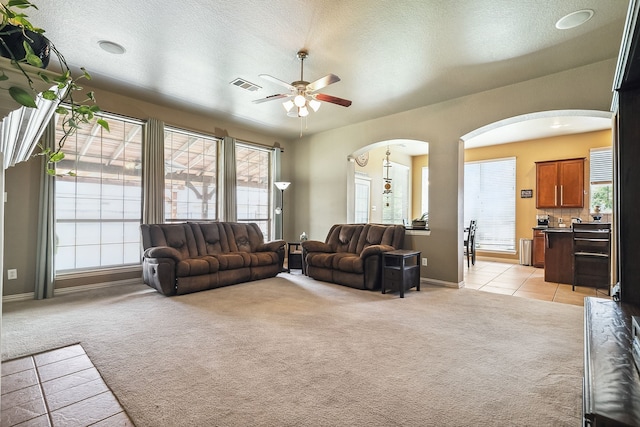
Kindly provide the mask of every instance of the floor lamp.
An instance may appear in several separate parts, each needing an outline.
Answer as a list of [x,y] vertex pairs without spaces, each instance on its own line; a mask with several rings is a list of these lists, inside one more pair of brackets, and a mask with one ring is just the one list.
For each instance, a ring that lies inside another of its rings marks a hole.
[[281,191],[281,194],[280,207],[277,207],[275,211],[277,215],[280,215],[280,224],[281,226],[280,231],[281,233],[280,238],[282,239],[284,234],[283,232],[283,228],[284,224],[283,220],[284,192],[288,187],[291,183],[289,182],[274,182],[275,186]]

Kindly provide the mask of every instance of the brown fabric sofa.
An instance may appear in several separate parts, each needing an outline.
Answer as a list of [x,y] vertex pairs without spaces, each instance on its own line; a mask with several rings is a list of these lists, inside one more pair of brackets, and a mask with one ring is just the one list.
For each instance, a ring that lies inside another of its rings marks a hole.
[[144,250],[143,259],[143,282],[165,295],[182,294],[221,287],[233,284],[276,276],[283,269],[285,241],[281,240],[265,243],[262,232],[256,223],[205,222],[192,222],[176,224],[142,224],[141,229]]
[[306,274],[315,279],[339,284],[359,289],[377,290],[381,288],[381,257],[383,252],[402,248],[406,228],[400,225],[358,224],[336,224],[330,229],[325,242],[311,240],[302,242],[303,252],[303,260]]

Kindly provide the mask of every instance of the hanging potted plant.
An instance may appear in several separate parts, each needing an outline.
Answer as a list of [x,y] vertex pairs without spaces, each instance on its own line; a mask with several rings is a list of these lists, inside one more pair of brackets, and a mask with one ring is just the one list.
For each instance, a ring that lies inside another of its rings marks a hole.
[[[26,89],[15,84],[8,88],[11,98],[23,107],[37,108],[36,99],[39,93],[45,99],[56,103],[56,113],[61,115],[63,132],[55,150],[42,148],[38,155],[46,156],[47,174],[56,175],[55,164],[64,158],[63,148],[67,138],[74,134],[81,125],[93,122],[95,115],[100,109],[96,102],[93,92],[87,92],[81,101],[77,100],[78,92],[84,89],[77,83],[83,79],[91,80],[91,75],[82,67],[82,74],[74,77],[64,57],[57,49],[53,43],[44,36],[44,30],[33,25],[24,11],[30,8],[37,9],[37,6],[27,0],[10,0],[5,4],[0,4],[0,55],[9,59],[11,66],[17,68],[26,81]],[[60,63],[61,74],[39,71],[34,75],[29,66],[45,69],[52,53]],[[52,88],[40,92],[35,89],[33,78],[38,78]],[[0,81],[8,80],[5,70],[0,67]],[[108,123],[102,119],[97,119],[97,123],[108,131]]]

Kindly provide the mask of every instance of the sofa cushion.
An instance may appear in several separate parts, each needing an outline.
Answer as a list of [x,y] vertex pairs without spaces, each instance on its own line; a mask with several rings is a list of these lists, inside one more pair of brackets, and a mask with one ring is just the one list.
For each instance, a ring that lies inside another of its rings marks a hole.
[[205,256],[205,257],[190,258],[179,261],[176,266],[176,277],[184,277],[202,275],[217,272],[219,263],[217,259]]
[[251,254],[243,252],[235,252],[231,253],[225,253],[212,255],[219,261],[219,270],[230,270],[242,268],[251,266]]
[[356,254],[349,253],[343,252],[345,253],[336,253],[332,259],[332,263],[331,267],[336,270],[353,273],[363,273],[363,258]]
[[175,248],[179,253],[181,258],[186,258],[198,256],[198,251],[192,230],[187,224],[155,224],[151,225],[141,225],[143,236],[144,248],[164,246]]
[[200,254],[214,254],[223,252],[221,235],[220,230],[220,224],[215,222],[208,223],[193,223],[191,224],[196,240],[200,244],[198,249]]
[[350,225],[343,225],[340,229],[338,243],[336,250],[336,252],[350,252],[354,253],[356,250],[358,239],[363,227],[362,225]]
[[326,253],[318,252],[316,253],[309,253],[307,256],[306,261],[309,265],[317,267],[328,268],[332,268],[332,261],[336,253]]

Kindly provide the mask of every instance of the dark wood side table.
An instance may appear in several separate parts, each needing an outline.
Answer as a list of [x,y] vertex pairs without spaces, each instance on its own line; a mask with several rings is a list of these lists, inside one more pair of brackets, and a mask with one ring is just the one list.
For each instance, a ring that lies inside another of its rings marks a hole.
[[404,292],[414,286],[418,292],[420,289],[420,260],[421,252],[412,250],[392,250],[394,251],[384,252],[382,258],[382,294],[386,293],[386,289],[398,289],[400,293],[400,297],[404,299]]
[[288,242],[287,245],[288,249],[287,256],[288,259],[287,270],[289,273],[291,269],[303,269],[302,256],[302,248],[300,242]]

